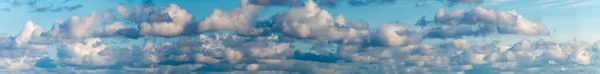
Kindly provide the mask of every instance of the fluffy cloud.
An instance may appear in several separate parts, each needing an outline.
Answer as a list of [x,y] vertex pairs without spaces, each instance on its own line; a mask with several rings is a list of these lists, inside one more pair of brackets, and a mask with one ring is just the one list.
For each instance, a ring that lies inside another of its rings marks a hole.
[[50,31],[44,33],[53,38],[57,39],[61,41],[67,41],[73,39],[81,39],[92,36],[92,30],[89,29],[93,29],[95,23],[99,17],[96,12],[92,12],[89,17],[83,17],[73,16],[68,20],[56,20],[56,21],[53,27]]
[[[20,32],[18,36],[15,37],[14,42],[14,48],[23,49],[31,49],[42,50],[48,48],[48,45],[42,44],[35,44],[36,40],[40,38],[40,36],[44,30],[39,26],[35,24],[31,21],[27,21],[24,26],[22,31]],[[32,43],[29,42],[32,41]]]
[[116,35],[119,30],[126,28],[123,22],[114,22],[114,23],[106,25],[103,27],[95,28],[94,32],[93,30],[94,34],[93,32],[94,35],[103,36],[107,36]]
[[437,38],[457,38],[467,36],[488,36],[494,34],[506,34],[529,35],[549,35],[549,31],[548,31],[546,26],[538,23],[530,21],[526,19],[515,11],[505,11],[494,9],[488,9],[480,7],[477,7],[469,11],[464,10],[460,9],[453,11],[447,12],[443,8],[439,10],[435,17],[435,22],[440,25],[434,26],[432,30],[428,33],[428,37]]
[[313,1],[310,0],[306,2],[304,7],[297,7],[293,8],[288,11],[278,14],[274,16],[274,24],[273,28],[281,31],[285,35],[297,38],[301,38],[321,40],[336,40],[341,39],[346,40],[360,38],[367,34],[368,30],[362,29],[367,26],[365,26],[361,23],[348,23],[345,21],[343,16],[339,15],[338,17],[334,18],[328,11],[320,9]]
[[30,70],[36,68],[33,65],[34,62],[40,58],[30,57],[23,56],[25,57],[15,58],[16,59],[4,58],[1,60],[5,60],[0,62],[0,66],[6,69],[11,70]]
[[121,5],[117,5],[117,8],[116,9],[119,14],[123,17],[128,17],[130,13],[129,11],[125,6]]
[[250,4],[247,3],[247,0],[240,0],[242,1],[240,6],[241,7],[228,12],[225,12],[219,9],[215,9],[212,14],[208,17],[199,22],[197,28],[199,32],[207,32],[225,30],[233,30],[240,34],[245,35],[258,35],[263,33],[264,29],[259,28],[255,28],[254,25],[256,23],[258,15],[262,6],[258,6]]
[[410,31],[409,28],[404,25],[389,24],[379,27],[378,29],[374,36],[376,37],[372,39],[377,43],[386,46],[402,46],[410,44],[414,44],[420,42],[420,41],[422,37],[420,34]]
[[[478,7],[469,11],[463,10],[458,10],[447,12],[441,9],[433,22],[438,25],[432,25],[425,19],[420,20],[423,28],[415,30],[407,25],[399,24],[384,24],[372,29],[365,23],[361,21],[347,21],[343,15],[333,16],[326,10],[319,8],[317,4],[323,6],[327,3],[335,4],[335,0],[318,0],[321,2],[306,1],[303,7],[293,7],[288,10],[275,15],[270,20],[256,20],[262,6],[257,6],[258,1],[268,0],[241,0],[240,8],[225,12],[217,9],[207,17],[193,24],[192,17],[187,11],[173,4],[166,8],[155,8],[152,2],[148,0],[143,6],[130,10],[122,5],[116,6],[116,10],[125,20],[107,18],[109,15],[97,16],[94,12],[88,17],[74,17],[65,21],[58,21],[52,30],[46,32],[31,22],[27,22],[22,32],[18,36],[0,35],[0,60],[0,70],[66,73],[472,73],[509,71],[519,73],[542,73],[546,68],[550,72],[565,72],[575,68],[579,68],[596,65],[595,54],[599,51],[589,51],[588,49],[598,50],[598,42],[591,46],[586,42],[575,40],[563,42],[556,42],[544,40],[533,41],[525,39],[515,44],[505,45],[495,42],[488,43],[472,42],[467,39],[454,39],[443,42],[430,44],[423,42],[427,37],[440,38],[459,38],[467,36],[486,36],[497,34],[544,35],[549,34],[543,25],[526,20],[514,11],[504,11]],[[20,49],[45,49],[47,44],[58,43],[58,58],[50,58],[45,56],[46,52],[24,50]],[[477,4],[482,0],[442,0],[453,2],[472,3]],[[379,0],[369,1],[349,0],[360,2],[393,2],[396,0]],[[232,30],[237,33],[212,33],[212,31]],[[117,37],[139,38],[140,34],[149,36],[142,39],[125,39]],[[121,45],[117,42],[110,42],[113,38],[128,45]],[[138,28],[128,28],[128,24],[137,24]],[[203,32],[198,35],[185,35],[193,32]],[[281,2],[285,4],[286,0],[278,0],[277,4]],[[307,43],[310,45],[301,45],[296,43]],[[562,69],[553,67],[568,67]],[[169,37],[164,40],[160,37]]]
[[85,42],[79,43],[68,43],[64,44],[64,46],[59,47],[58,51],[58,55],[61,60],[61,62],[65,62],[65,64],[79,65],[82,66],[104,66],[111,65],[115,63],[109,56],[104,55],[100,55],[99,53],[107,48],[107,46],[103,44],[97,44],[102,40],[98,38],[90,38],[83,41]]
[[[139,25],[140,34],[145,35],[168,36],[167,37],[177,36],[183,34],[186,26],[191,20],[192,19],[192,15],[187,12],[186,10],[180,9],[180,7],[175,4],[171,4],[168,8],[166,8],[158,10],[152,10],[150,11],[157,12],[159,13],[152,13],[148,12],[149,16],[154,16],[155,15],[159,17],[150,18],[150,20],[152,20],[157,19],[157,21],[143,22]],[[168,19],[164,21],[158,21],[158,20],[162,19]]]

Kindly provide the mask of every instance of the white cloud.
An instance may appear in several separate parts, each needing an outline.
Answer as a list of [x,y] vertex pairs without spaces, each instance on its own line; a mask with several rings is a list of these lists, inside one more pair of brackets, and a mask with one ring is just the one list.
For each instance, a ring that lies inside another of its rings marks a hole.
[[[169,37],[178,36],[184,33],[184,30],[187,24],[191,21],[192,17],[192,15],[187,12],[187,11],[183,9],[179,9],[181,8],[175,4],[171,4],[168,8],[166,8],[158,10],[152,10],[150,11],[157,12],[159,13],[149,13],[151,16],[155,15],[159,17],[153,17],[158,20],[153,20],[153,18],[150,18],[151,21],[146,22],[142,22],[139,26],[140,34],[145,35],[168,36],[166,37]],[[143,12],[138,11],[137,15],[142,15]],[[160,19],[169,19],[166,21],[160,21]],[[165,17],[160,17],[163,16]]]
[[248,71],[253,71],[257,70],[260,66],[257,64],[249,64],[251,65],[247,65],[246,68]]
[[243,58],[243,54],[240,52],[236,50],[230,49],[225,49],[223,54],[226,56],[224,56],[226,60],[230,63],[235,64],[233,63],[237,63]]
[[17,70],[15,71],[28,70],[35,69],[34,64],[36,60],[37,60],[39,59],[35,58],[24,56],[25,57],[15,58],[17,59],[2,58],[3,61],[0,62],[0,67],[3,67],[10,70]]
[[512,46],[511,50],[518,51],[527,50],[532,49],[533,45],[534,44],[530,43],[532,42],[526,39],[523,39],[523,40],[517,43]]
[[548,35],[550,34],[545,25],[527,20],[523,16],[518,14],[515,10],[509,11],[504,11],[496,9],[488,9],[480,7],[477,7],[469,11],[466,11],[461,9],[453,10],[455,11],[446,12],[444,8],[439,10],[435,17],[435,22],[442,26],[433,26],[433,27],[427,37],[440,38],[455,38],[467,36],[488,36],[494,34],[506,34],[527,35],[531,36],[542,35]]
[[591,59],[592,55],[590,52],[586,51],[578,51],[576,52],[571,54],[570,61],[574,62],[574,63],[583,65],[587,65],[591,63]]
[[125,6],[121,5],[117,5],[117,9],[116,9],[119,14],[123,17],[128,17],[130,13],[129,11]]
[[225,12],[219,9],[215,9],[212,14],[208,17],[199,22],[197,28],[199,32],[207,32],[225,30],[233,30],[237,32],[238,33],[245,35],[255,35],[262,34],[263,30],[264,29],[256,28],[254,26],[255,22],[256,23],[258,15],[262,7],[263,6],[258,6],[250,4],[248,4],[242,1],[248,1],[246,0],[241,0],[242,2],[243,3],[239,6],[241,7],[228,12]]
[[92,36],[92,32],[91,32],[98,17],[96,12],[92,12],[89,17],[83,17],[73,16],[68,20],[56,20],[55,24],[51,30],[47,32],[52,38],[58,39],[62,41],[65,41],[73,39],[77,40]]
[[123,22],[116,22],[106,25],[104,25],[100,27],[95,28],[95,30],[93,32],[94,35],[97,36],[110,36],[117,35],[117,32],[122,29],[126,28]]
[[[335,19],[328,11],[318,8],[316,4],[312,0],[308,0],[303,7],[296,7],[292,8],[288,11],[273,16],[274,22],[274,28],[280,31],[286,35],[297,38],[302,38],[322,40],[336,40],[340,39],[347,40],[359,38],[367,34],[367,31],[361,28],[362,23],[349,23],[345,21],[343,16],[341,14]],[[341,27],[348,26],[348,28],[343,28]]]
[[405,45],[417,43],[421,41],[421,35],[411,32],[408,27],[404,25],[394,24],[388,24],[380,26],[374,36],[375,36],[374,41],[375,39],[376,43],[386,46],[395,46],[393,47],[399,46],[403,46]]
[[44,30],[39,26],[35,24],[31,21],[27,21],[24,26],[22,31],[20,32],[18,36],[15,37],[14,42],[14,48],[21,49],[30,49],[39,50],[43,50],[49,47],[47,46],[49,45],[38,44],[34,44],[30,43],[30,41],[35,39],[36,38],[40,38],[40,36]]
[[101,55],[98,53],[104,50],[108,47],[108,46],[98,43],[102,40],[98,38],[90,38],[83,41],[85,42],[79,43],[80,42],[74,43],[67,43],[65,44],[57,50],[58,52],[59,57],[61,60],[61,62],[63,62],[67,64],[71,64],[83,66],[105,66],[115,64],[115,61],[108,56],[106,55]]
[[215,64],[220,62],[220,60],[218,59],[213,58],[209,56],[205,56],[202,54],[198,53],[197,55],[196,53],[195,60],[196,62],[201,63]]

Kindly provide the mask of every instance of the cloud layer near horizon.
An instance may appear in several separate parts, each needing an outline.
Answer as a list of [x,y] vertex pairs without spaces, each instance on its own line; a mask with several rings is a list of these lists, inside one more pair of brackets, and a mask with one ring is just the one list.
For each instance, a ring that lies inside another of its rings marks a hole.
[[[438,11],[432,22],[427,19],[420,20],[416,27],[397,23],[383,24],[376,28],[368,28],[369,24],[361,21],[351,20],[346,20],[343,14],[334,15],[319,7],[324,0],[314,2],[310,0],[302,2],[302,6],[293,6],[289,10],[273,15],[271,19],[265,20],[257,20],[258,15],[263,7],[283,4],[256,4],[252,2],[261,0],[241,0],[240,7],[232,10],[225,10],[215,9],[209,16],[199,20],[193,20],[191,13],[175,4],[171,4],[167,7],[157,7],[150,5],[131,7],[120,5],[115,7],[115,12],[93,12],[88,16],[82,17],[74,16],[66,20],[57,20],[52,29],[46,31],[29,20],[24,24],[24,28],[18,36],[0,35],[0,60],[0,72],[11,73],[44,73],[48,72],[63,73],[215,73],[339,73],[343,74],[352,73],[491,73],[561,73],[598,72],[596,56],[600,47],[600,42],[588,43],[576,40],[561,42],[542,40],[529,40],[525,39],[512,45],[504,45],[492,42],[480,44],[470,42],[462,37],[484,37],[494,35],[518,35],[539,36],[550,35],[544,24],[530,21],[513,11],[477,7],[469,10],[459,9],[448,11],[443,8]],[[437,44],[426,44],[421,41],[433,38],[444,38],[448,41]],[[447,0],[451,2],[480,3],[482,0]],[[57,46],[57,53],[43,53],[50,46]],[[36,54],[58,54],[56,58]],[[120,46],[118,42],[110,41],[114,39],[128,45]],[[166,42],[156,38],[168,38]],[[379,1],[395,1],[393,0],[375,0]],[[118,16],[122,19],[111,19]],[[304,43],[310,45],[302,45],[297,43]]]

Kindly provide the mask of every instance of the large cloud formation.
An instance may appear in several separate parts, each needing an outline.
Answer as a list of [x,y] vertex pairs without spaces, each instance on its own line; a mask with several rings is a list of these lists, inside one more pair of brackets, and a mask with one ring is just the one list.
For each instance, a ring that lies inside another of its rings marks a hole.
[[199,32],[208,32],[224,30],[233,30],[240,34],[245,35],[258,35],[263,33],[264,29],[260,28],[255,28],[254,25],[257,21],[256,19],[257,19],[259,13],[262,6],[259,6],[251,4],[244,0],[241,1],[240,7],[229,12],[223,12],[223,11],[219,9],[215,9],[212,14],[208,17],[199,22],[197,28]]
[[[488,9],[480,7],[476,7],[469,11],[460,9],[452,11],[446,12],[446,9],[442,8],[439,10],[435,16],[435,25],[428,24],[432,26],[430,31],[426,37],[439,38],[458,38],[466,36],[486,36],[494,34],[507,34],[530,35],[550,35],[549,31],[545,25],[525,19],[523,16],[518,14],[515,10],[509,11],[504,11],[496,9]],[[417,25],[427,25],[427,23],[421,23]]]
[[359,38],[364,35],[366,35],[367,30],[365,29],[365,25],[361,23],[348,23],[342,15],[338,15],[335,19],[328,11],[320,9],[316,4],[310,0],[306,2],[304,7],[293,8],[286,12],[280,13],[274,16],[273,15],[274,23],[273,28],[280,30],[284,34],[293,37],[300,38],[323,39],[328,40],[326,39],[335,40],[340,39]]
[[[336,2],[335,0],[303,1],[297,6],[293,6],[288,10],[279,13],[266,20],[257,19],[263,7],[274,6],[267,3],[284,3],[278,5],[284,5],[295,2],[277,1],[260,4],[259,0],[241,0],[240,7],[226,12],[218,9],[214,10],[212,14],[200,20],[192,20],[192,15],[175,4],[171,4],[166,7],[157,7],[152,4],[144,4],[131,9],[124,5],[119,5],[114,9],[121,17],[114,18],[110,11],[100,13],[94,12],[88,17],[80,17],[74,16],[67,20],[58,20],[50,31],[45,31],[31,21],[26,22],[22,31],[17,36],[5,35],[0,35],[0,69],[0,73],[273,73],[277,74],[284,73],[374,73],[378,74],[393,73],[565,73],[598,72],[597,54],[600,47],[600,42],[590,43],[574,39],[566,42],[557,42],[540,39],[536,40],[524,39],[514,44],[504,45],[497,42],[486,43],[474,42],[462,38],[467,36],[482,37],[496,34],[501,35],[507,34],[536,36],[549,34],[545,26],[536,22],[529,21],[514,11],[506,11],[477,7],[468,11],[459,9],[448,12],[444,9],[439,10],[432,22],[422,18],[416,28],[408,25],[398,23],[384,24],[374,28],[369,28],[367,23],[360,21],[346,20],[342,14],[335,15],[317,6],[324,6],[324,2]],[[430,38],[453,38],[437,43],[429,44],[422,41]],[[51,45],[57,45],[57,53],[46,53],[40,50],[46,49]],[[479,3],[482,0],[446,0],[450,2]],[[374,0],[371,2],[392,2],[396,0]],[[57,54],[57,58],[48,57],[47,54]],[[232,32],[216,32],[218,31],[234,31]]]

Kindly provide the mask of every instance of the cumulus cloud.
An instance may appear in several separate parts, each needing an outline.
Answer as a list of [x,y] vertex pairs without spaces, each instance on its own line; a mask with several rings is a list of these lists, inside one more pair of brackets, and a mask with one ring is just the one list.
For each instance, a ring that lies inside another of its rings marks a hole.
[[[563,42],[557,42],[545,40],[532,40],[524,39],[518,43],[505,45],[498,42],[480,43],[461,38],[467,36],[488,36],[494,34],[547,35],[545,26],[525,19],[514,11],[505,11],[477,7],[471,10],[456,10],[448,12],[441,8],[432,22],[422,19],[419,26],[425,28],[415,29],[403,24],[384,24],[371,29],[365,22],[348,20],[342,15],[333,16],[328,11],[317,7],[328,5],[323,3],[336,4],[334,0],[305,1],[302,7],[293,7],[286,11],[274,15],[272,19],[262,20],[256,19],[262,7],[259,1],[266,1],[268,7],[270,2],[266,0],[241,0],[240,8],[225,12],[217,9],[207,17],[197,22],[192,21],[190,13],[173,3],[166,8],[155,8],[151,0],[147,0],[143,5],[130,10],[123,5],[116,6],[116,12],[125,19],[109,19],[106,15],[100,16],[94,13],[87,17],[73,17],[65,21],[57,21],[53,29],[47,32],[31,22],[27,22],[22,32],[18,36],[0,35],[0,60],[0,70],[64,73],[345,73],[472,73],[509,71],[519,73],[540,73],[546,69],[558,72],[569,71],[573,68],[551,68],[558,66],[562,67],[576,65],[575,69],[581,66],[592,66],[596,64],[594,56],[598,51],[590,51],[589,49],[597,50],[599,46],[597,42],[591,46],[587,42],[575,40]],[[47,44],[58,44],[57,52],[58,58],[52,58],[45,56],[46,52],[24,50],[20,49],[45,49]],[[422,42],[428,38],[458,38],[435,43]],[[447,0],[451,2],[478,3],[482,0]],[[142,39],[124,39],[117,36],[124,36],[128,38],[140,38],[140,35],[148,35]],[[366,2],[393,2],[396,0],[375,0]],[[224,30],[231,30],[237,33],[213,33]],[[128,45],[123,45],[109,40],[113,38]],[[282,3],[286,5],[287,0],[279,0],[274,4]],[[197,35],[185,35],[193,32],[202,32]],[[135,24],[139,27],[126,27],[130,24]],[[301,45],[296,43],[307,43],[310,45]],[[160,37],[169,37],[164,40]]]
[[99,17],[96,12],[92,12],[88,17],[83,17],[73,16],[68,20],[56,20],[56,21],[53,27],[50,31],[46,32],[45,33],[49,36],[56,39],[63,41],[67,41],[73,39],[77,39],[75,40],[81,39],[92,36],[92,33],[90,29],[93,29],[94,25]]
[[587,51],[578,51],[576,52],[571,54],[571,56],[570,61],[574,62],[574,63],[583,65],[587,65],[591,63],[591,53]]
[[488,9],[480,7],[473,8],[469,11],[460,9],[448,12],[443,8],[439,10],[435,17],[435,22],[440,25],[434,26],[430,31],[427,36],[434,38],[458,38],[466,36],[487,36],[495,34],[505,34],[528,35],[532,36],[537,35],[549,35],[549,31],[545,25],[525,19],[523,16],[518,14],[515,10],[509,11],[504,11],[496,9]]
[[533,46],[532,42],[526,39],[523,39],[523,40],[517,43],[512,46],[511,50],[518,51],[524,50],[528,50],[533,48]]
[[16,59],[4,58],[1,60],[5,60],[0,62],[0,66],[1,66],[6,69],[11,70],[30,70],[36,68],[33,65],[34,61],[40,58],[31,57],[23,56],[25,57],[15,58]]
[[117,8],[116,9],[120,16],[124,17],[128,17],[130,13],[127,7],[126,7],[122,5],[117,5]]
[[[40,38],[40,36],[44,30],[39,26],[35,24],[31,21],[27,21],[24,26],[22,31],[20,32],[18,36],[15,37],[14,42],[14,48],[21,49],[31,49],[42,50],[48,48],[48,45],[44,44],[35,44],[36,41],[35,40],[39,38]],[[29,42],[32,41],[31,43]]]
[[422,35],[419,34],[414,32],[410,31],[408,27],[404,25],[390,24],[386,24],[388,25],[382,25],[382,26],[378,28],[378,30],[375,34],[375,38],[372,39],[375,41],[375,42],[385,46],[402,46],[410,44],[415,44],[421,41]]
[[114,23],[103,26],[105,27],[94,28],[96,29],[92,32],[95,32],[92,34],[96,35],[105,36],[116,35],[119,30],[126,28],[123,22],[114,22]]
[[[151,17],[153,16],[157,16],[159,17],[150,18],[150,20],[154,20],[155,19],[159,20],[163,19],[165,21],[158,21],[142,22],[139,26],[140,34],[145,35],[149,35],[164,36],[168,37],[177,36],[183,34],[186,26],[191,20],[192,19],[192,15],[187,12],[188,11],[182,9],[178,6],[176,4],[172,4],[167,8],[166,8],[158,10],[154,10],[155,11],[159,13],[155,13],[145,12],[148,13]],[[137,12],[140,13],[145,13],[143,12]]]
[[273,16],[274,24],[273,28],[281,31],[285,35],[297,38],[313,39],[322,40],[340,40],[338,39],[347,40],[360,38],[367,34],[368,30],[364,29],[364,24],[360,23],[347,23],[342,15],[338,15],[335,19],[328,11],[318,8],[316,4],[310,0],[306,2],[304,7],[297,7],[293,8],[288,11]]
[[57,53],[59,58],[62,60],[60,61],[66,63],[64,64],[69,64],[83,66],[105,66],[115,64],[115,62],[108,56],[104,55],[100,55],[99,53],[107,48],[107,46],[103,44],[98,43],[102,40],[98,38],[88,38],[90,39],[86,39],[84,42],[78,43],[80,42],[74,43],[66,43],[62,46],[57,49],[58,53]]
[[254,4],[248,4],[247,0],[241,0],[240,8],[238,8],[228,12],[225,12],[219,9],[215,9],[212,14],[208,17],[199,22],[197,28],[199,32],[207,32],[225,30],[233,30],[240,34],[245,35],[258,35],[263,33],[265,29],[259,28],[255,28],[254,25],[257,21],[257,18],[262,6],[252,5]]

